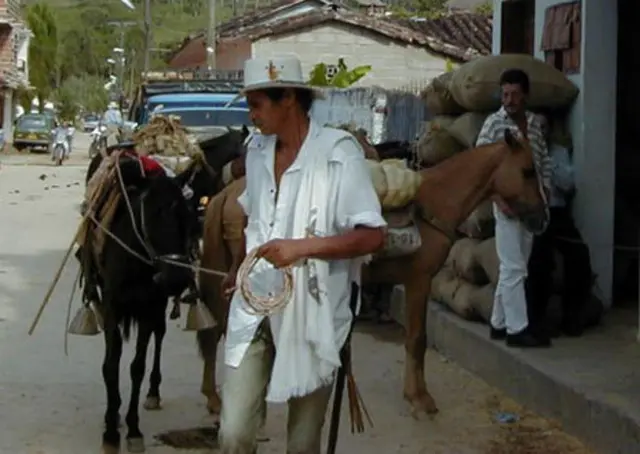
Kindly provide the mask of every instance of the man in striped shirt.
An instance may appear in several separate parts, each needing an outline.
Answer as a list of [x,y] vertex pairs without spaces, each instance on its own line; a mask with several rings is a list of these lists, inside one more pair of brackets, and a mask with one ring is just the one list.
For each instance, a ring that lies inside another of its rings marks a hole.
[[[507,345],[521,347],[541,347],[550,345],[549,338],[533,331],[529,325],[524,285],[527,274],[527,266],[532,247],[533,232],[528,231],[500,197],[494,197],[495,236],[497,253],[500,262],[499,271],[499,280],[495,293],[490,332],[492,339],[506,339]],[[548,199],[551,183],[551,162],[548,155],[541,119],[538,115],[526,110],[526,100],[529,93],[529,77],[524,71],[517,69],[509,69],[502,74],[500,82],[502,105],[501,109],[487,118],[479,134],[477,145],[489,144],[503,139],[505,130],[509,129],[517,136],[526,138],[529,142],[534,155],[534,162],[544,194]]]

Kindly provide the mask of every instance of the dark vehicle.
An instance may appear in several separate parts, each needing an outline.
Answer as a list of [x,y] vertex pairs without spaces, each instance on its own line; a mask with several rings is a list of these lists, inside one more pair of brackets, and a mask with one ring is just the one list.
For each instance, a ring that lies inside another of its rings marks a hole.
[[33,151],[40,151],[47,152],[50,150],[53,138],[53,131],[55,127],[55,120],[51,115],[43,114],[32,114],[23,115],[17,119],[14,132],[14,138],[13,143],[15,148],[20,151],[26,149]]

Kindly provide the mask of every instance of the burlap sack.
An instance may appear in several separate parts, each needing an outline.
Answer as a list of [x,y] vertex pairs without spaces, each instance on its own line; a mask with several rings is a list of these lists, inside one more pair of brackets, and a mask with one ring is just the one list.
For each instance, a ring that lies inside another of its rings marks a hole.
[[488,281],[488,277],[480,264],[476,259],[475,252],[477,247],[480,243],[479,239],[463,238],[454,243],[445,262],[445,266],[453,269],[456,275],[466,280],[467,282],[478,285],[485,285]]
[[496,250],[495,241],[495,237],[483,241],[476,246],[475,251],[475,258],[482,267],[484,271],[493,285],[497,285],[499,276],[499,261]]
[[493,216],[493,205],[491,200],[486,200],[480,204],[458,228],[459,232],[468,237],[480,240],[484,240],[494,236],[495,234],[495,220]]
[[468,112],[458,117],[447,129],[450,135],[455,139],[466,149],[475,147],[476,141],[483,125],[488,115],[484,113]]
[[474,59],[458,68],[453,74],[449,88],[453,97],[458,104],[470,111],[489,111],[496,110],[501,106],[500,97],[499,80],[503,72],[508,69],[517,68],[526,72],[530,80],[530,93],[528,101],[528,107],[560,108],[570,106],[579,93],[579,89],[561,72],[546,63],[531,56],[523,54],[501,54],[481,57]]
[[434,277],[431,284],[431,298],[445,305],[455,313],[465,319],[472,319],[474,316],[474,311],[469,300],[466,296],[472,286],[457,276],[453,270],[447,267],[443,267]]
[[469,296],[469,301],[471,306],[474,310],[474,313],[485,322],[490,322],[493,305],[495,290],[495,286],[490,283],[480,287],[474,287]]
[[428,111],[431,115],[438,115],[459,114],[465,111],[454,99],[449,89],[449,85],[453,76],[453,72],[445,72],[431,81],[427,87],[421,94],[421,96],[427,107]]
[[413,199],[422,181],[421,173],[407,167],[406,161],[399,159],[387,159],[382,161],[367,160],[374,188],[380,200],[383,209],[388,210],[398,209],[407,206]]
[[464,149],[462,145],[452,137],[446,128],[453,123],[455,117],[439,116],[430,121],[426,127],[424,133],[418,142],[418,156],[422,164],[428,166],[433,166],[451,157]]

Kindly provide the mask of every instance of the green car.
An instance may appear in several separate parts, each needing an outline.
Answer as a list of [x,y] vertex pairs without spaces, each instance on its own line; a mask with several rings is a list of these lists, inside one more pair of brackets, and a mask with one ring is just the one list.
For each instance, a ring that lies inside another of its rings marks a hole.
[[54,118],[46,114],[35,114],[34,113],[21,115],[16,121],[14,132],[14,138],[13,143],[15,148],[20,151],[27,148],[33,151],[39,150],[49,152],[53,139],[53,130],[55,129]]

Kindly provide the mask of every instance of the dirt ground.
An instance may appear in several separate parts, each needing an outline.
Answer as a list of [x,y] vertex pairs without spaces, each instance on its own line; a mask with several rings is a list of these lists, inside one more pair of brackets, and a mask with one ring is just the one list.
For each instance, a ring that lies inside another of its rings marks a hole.
[[[67,301],[77,267],[72,260],[34,335],[28,337],[27,330],[78,224],[78,206],[81,200],[86,162],[56,168],[21,164],[19,157],[0,156],[0,208],[2,215],[0,227],[0,406],[3,415],[0,427],[0,454],[86,454],[99,452],[105,397],[100,365],[104,353],[102,337],[69,336],[70,355],[65,357],[62,347]],[[418,421],[411,416],[402,396],[402,380],[404,353],[401,328],[363,323],[353,337],[354,370],[357,382],[375,426],[362,434],[349,434],[348,408],[343,407],[338,453],[425,454],[591,454],[579,442],[563,433],[560,427],[523,409],[471,374],[433,352],[427,355],[427,383],[440,408],[438,416]],[[204,450],[177,450],[164,445],[153,437],[165,431],[213,425],[199,391],[202,367],[195,344],[194,334],[182,330],[183,322],[170,322],[163,350],[162,411],[153,412],[141,411],[141,427],[146,436],[147,452],[153,454],[212,452]],[[285,407],[273,406],[269,408],[266,435],[271,439],[261,444],[260,453],[282,454],[285,446]],[[128,344],[121,365],[121,389],[124,415],[130,391],[128,365],[132,358],[132,346]],[[144,381],[143,394],[147,391],[148,381]],[[516,422],[499,422],[512,417]],[[149,355],[147,373],[152,364]]]

